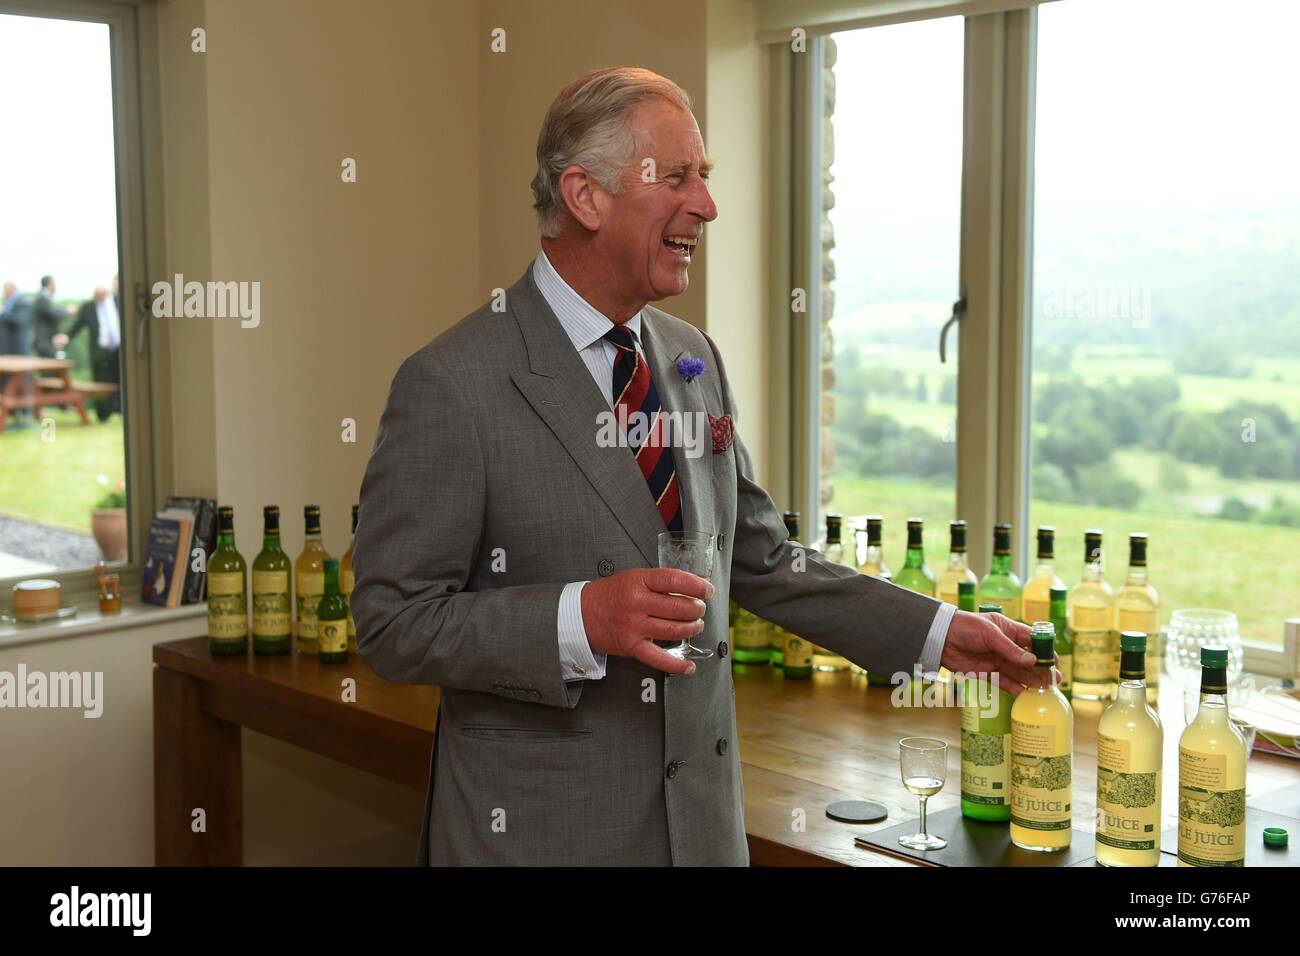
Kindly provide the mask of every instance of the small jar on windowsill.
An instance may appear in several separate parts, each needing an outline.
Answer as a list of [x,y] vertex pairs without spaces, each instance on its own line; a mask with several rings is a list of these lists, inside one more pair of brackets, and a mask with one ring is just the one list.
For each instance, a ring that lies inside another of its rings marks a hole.
[[121,613],[121,583],[119,574],[101,574],[97,576],[98,590],[98,604],[101,615],[115,615]]

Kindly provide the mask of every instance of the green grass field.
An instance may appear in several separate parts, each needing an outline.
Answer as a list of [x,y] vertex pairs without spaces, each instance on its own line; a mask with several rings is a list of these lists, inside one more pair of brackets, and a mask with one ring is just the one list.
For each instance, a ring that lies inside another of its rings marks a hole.
[[[89,531],[91,512],[97,501],[125,476],[122,418],[116,415],[103,425],[97,422],[92,408],[90,425],[82,426],[75,412],[47,408],[43,413],[54,421],[53,441],[44,441],[40,424],[24,429],[7,428],[0,436],[0,513],[81,531]],[[98,483],[97,478],[102,474],[108,478],[107,487]]]
[[[1201,518],[1036,501],[1031,503],[1030,525],[1054,524],[1057,535],[1057,573],[1069,586],[1077,583],[1082,563],[1083,531],[1095,527],[1104,531],[1107,556],[1107,580],[1117,589],[1123,582],[1127,560],[1127,534],[1142,530],[1150,535],[1149,568],[1152,582],[1162,595],[1162,621],[1167,623],[1172,610],[1181,607],[1215,607],[1236,612],[1244,638],[1280,645],[1283,620],[1300,615],[1300,589],[1294,584],[1300,573],[1300,532],[1293,529]],[[925,541],[927,562],[937,575],[946,564],[948,545],[947,523],[954,518],[955,496],[952,488],[911,481],[835,476],[835,497],[829,509],[851,517],[873,512],[884,516],[886,562],[896,571],[905,554],[905,521],[911,515],[926,519]]]

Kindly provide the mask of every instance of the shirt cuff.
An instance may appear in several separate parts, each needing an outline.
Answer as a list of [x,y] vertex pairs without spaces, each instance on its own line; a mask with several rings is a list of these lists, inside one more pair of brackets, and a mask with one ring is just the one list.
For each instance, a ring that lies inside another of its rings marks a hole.
[[932,679],[938,674],[950,624],[957,609],[954,605],[943,602],[934,616],[922,650],[920,664],[923,677]]
[[583,622],[580,595],[587,582],[573,582],[565,585],[560,597],[557,616],[557,628],[562,677],[564,681],[601,679],[605,676],[606,654],[593,654],[590,647]]

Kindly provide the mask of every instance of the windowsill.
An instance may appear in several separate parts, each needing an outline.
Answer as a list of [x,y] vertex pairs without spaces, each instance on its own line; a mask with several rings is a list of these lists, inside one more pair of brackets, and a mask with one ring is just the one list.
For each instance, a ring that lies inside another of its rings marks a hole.
[[123,598],[121,614],[103,615],[99,612],[97,601],[72,602],[78,613],[69,617],[37,623],[21,624],[6,622],[0,623],[0,648],[4,648],[65,638],[77,637],[206,616],[206,602],[167,608],[141,602],[138,598]]

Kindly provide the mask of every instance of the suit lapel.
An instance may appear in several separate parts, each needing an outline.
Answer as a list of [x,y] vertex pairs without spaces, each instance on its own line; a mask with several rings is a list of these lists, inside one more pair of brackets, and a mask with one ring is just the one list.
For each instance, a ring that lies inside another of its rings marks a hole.
[[599,447],[596,438],[601,416],[611,415],[610,408],[556,317],[533,282],[530,265],[521,279],[507,293],[508,304],[517,319],[528,353],[529,369],[510,373],[517,388],[564,447],[627,532],[652,568],[658,565],[657,535],[664,530],[664,523],[648,491],[646,482],[627,446]]

